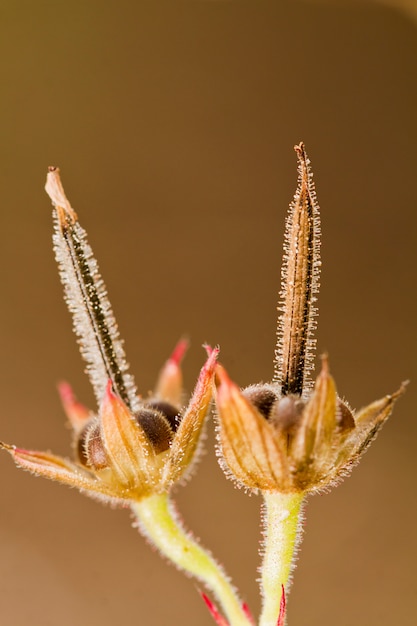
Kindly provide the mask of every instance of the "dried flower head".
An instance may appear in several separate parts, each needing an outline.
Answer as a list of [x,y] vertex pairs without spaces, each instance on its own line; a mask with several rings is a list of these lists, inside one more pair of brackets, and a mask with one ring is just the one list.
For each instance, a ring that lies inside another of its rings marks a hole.
[[180,363],[187,347],[187,341],[181,340],[162,370],[154,394],[145,399],[138,396],[135,383],[128,367],[123,346],[103,281],[85,233],[64,193],[57,168],[50,168],[47,179],[46,189],[54,204],[54,247],[68,307],[73,316],[74,327],[99,406],[97,416],[77,402],[70,387],[64,383],[60,387],[61,398],[73,431],[75,462],[49,453],[26,450],[5,444],[0,445],[10,453],[18,465],[37,474],[78,488],[88,495],[123,502],[140,499],[153,494],[164,493],[189,470],[196,455],[205,418],[212,396],[213,376],[218,350],[212,350],[201,371],[195,390],[186,409],[182,410],[182,377]]
[[338,397],[334,381],[329,372],[327,356],[323,357],[321,370],[313,389],[309,376],[315,349],[314,331],[317,311],[314,305],[319,286],[320,258],[320,230],[319,211],[309,163],[303,143],[295,147],[298,159],[298,187],[287,218],[283,260],[281,297],[274,379],[272,383],[253,385],[242,391],[230,379],[222,365],[216,367],[217,403],[219,422],[219,439],[225,472],[247,488],[286,493],[313,492],[333,484],[346,475],[369,445],[390,414],[395,400],[404,392],[404,385],[395,393],[377,401],[355,414],[346,403]]

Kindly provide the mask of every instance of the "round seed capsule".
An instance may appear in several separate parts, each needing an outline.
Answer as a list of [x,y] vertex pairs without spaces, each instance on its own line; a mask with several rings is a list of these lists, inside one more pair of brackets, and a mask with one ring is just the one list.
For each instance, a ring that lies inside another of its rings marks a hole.
[[305,405],[299,396],[285,396],[279,399],[273,406],[270,413],[269,418],[272,422],[284,430],[288,431],[299,422],[301,416]]
[[[76,450],[79,462],[86,467],[96,470],[100,470],[108,467],[108,460],[101,436],[99,421],[95,419],[89,423],[81,432],[76,445]],[[145,433],[153,447],[156,454],[166,451],[169,447],[173,438],[174,434],[170,424],[169,416],[166,416],[160,411],[155,408],[144,407],[135,415],[135,419]],[[170,405],[167,404],[166,410],[170,409]],[[169,413],[173,414],[174,408]]]
[[173,405],[165,401],[155,400],[151,400],[146,403],[147,406],[160,412],[167,420],[173,432],[176,432],[179,424],[179,409]]
[[135,418],[144,431],[147,437],[153,446],[156,453],[158,454],[168,449],[171,443],[174,434],[167,418],[158,410],[151,408],[142,408]]
[[352,430],[355,426],[355,421],[351,410],[342,400],[338,399],[337,401],[336,418],[337,425],[341,432],[346,432]]
[[93,469],[98,470],[106,468],[108,466],[108,462],[105,450],[102,441],[100,431],[100,423],[95,419],[93,422],[88,424],[81,432],[77,444],[77,450],[78,458],[81,464]]
[[267,419],[269,419],[272,407],[278,398],[277,394],[273,388],[269,385],[253,385],[243,390],[243,394],[250,403]]

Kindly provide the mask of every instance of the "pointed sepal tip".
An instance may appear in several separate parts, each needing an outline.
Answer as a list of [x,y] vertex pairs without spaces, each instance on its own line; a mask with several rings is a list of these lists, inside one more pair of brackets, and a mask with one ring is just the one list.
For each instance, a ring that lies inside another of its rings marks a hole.
[[222,616],[215,605],[211,600],[205,593],[200,591],[200,594],[208,609],[214,620],[218,626],[230,626],[229,622]]

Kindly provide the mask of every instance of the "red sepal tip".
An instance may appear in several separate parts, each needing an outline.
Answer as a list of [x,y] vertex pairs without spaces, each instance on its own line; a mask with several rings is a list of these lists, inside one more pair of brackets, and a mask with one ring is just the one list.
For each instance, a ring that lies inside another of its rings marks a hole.
[[208,357],[210,357],[214,351],[215,352],[217,356],[218,355],[220,351],[220,347],[218,345],[214,348],[212,348],[209,344],[205,343],[204,343],[202,347],[204,348],[206,352]]
[[231,626],[219,612],[217,608],[207,595],[203,592],[200,592],[201,596],[205,603],[209,611],[216,623],[220,626]]
[[113,399],[117,398],[117,396],[115,392],[113,387],[113,383],[112,379],[109,378],[106,385],[106,392],[105,397],[112,400]]
[[189,347],[189,342],[187,338],[183,338],[178,341],[175,347],[169,359],[169,360],[173,362],[178,366],[180,365],[182,361],[185,354]]
[[255,621],[247,603],[243,602],[245,603],[242,603],[242,609],[247,618],[249,619],[251,623],[255,625]]
[[58,390],[63,408],[72,426],[76,430],[80,430],[91,417],[91,411],[78,401],[70,385],[66,381],[61,381],[58,385]]
[[277,626],[284,626],[286,609],[286,599],[284,585],[282,585],[282,591],[280,603],[280,610],[277,623]]

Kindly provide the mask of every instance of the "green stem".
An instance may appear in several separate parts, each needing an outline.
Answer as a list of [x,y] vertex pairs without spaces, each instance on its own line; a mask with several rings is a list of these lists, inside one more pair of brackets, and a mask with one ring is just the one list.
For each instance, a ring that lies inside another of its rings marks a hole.
[[265,504],[263,521],[264,525],[264,541],[263,562],[261,568],[261,588],[263,599],[263,603],[259,626],[276,626],[279,613],[282,585],[287,591],[296,548],[300,538],[300,523],[301,506],[305,494],[287,494],[264,492],[264,500]]
[[241,601],[222,568],[213,558],[210,554],[201,547],[188,531],[184,529],[179,519],[174,506],[170,500],[168,494],[150,496],[132,504],[131,508],[136,517],[139,530],[166,557],[185,572],[192,575],[202,582],[210,590],[220,603],[231,626],[249,626],[251,622],[245,612]]

